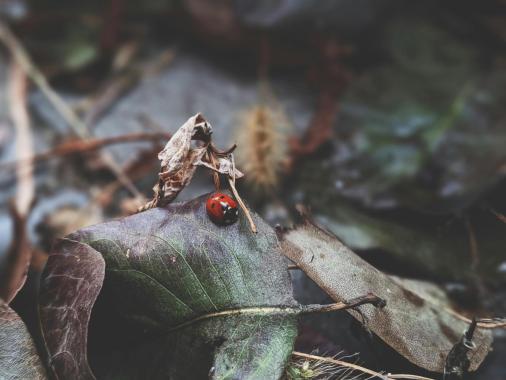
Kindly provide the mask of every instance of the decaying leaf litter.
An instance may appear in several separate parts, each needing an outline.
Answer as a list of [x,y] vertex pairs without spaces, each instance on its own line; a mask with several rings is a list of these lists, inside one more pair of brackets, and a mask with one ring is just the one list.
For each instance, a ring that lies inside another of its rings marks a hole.
[[[62,239],[54,249],[43,276],[41,292],[41,321],[53,371],[61,377],[77,376],[94,377],[89,361],[96,364],[101,377],[117,376],[135,378],[149,370],[151,378],[170,376],[177,378],[190,373],[197,377],[210,373],[212,377],[276,378],[281,376],[290,356],[296,334],[296,316],[304,313],[353,309],[352,313],[395,349],[419,366],[433,372],[443,372],[447,354],[460,339],[459,330],[467,324],[444,311],[426,306],[423,298],[395,282],[360,259],[337,240],[308,222],[301,228],[282,233],[280,247],[276,235],[254,212],[252,218],[259,229],[255,234],[247,226],[247,218],[243,217],[234,225],[225,228],[212,224],[206,215],[203,196],[185,203],[170,204],[189,181],[211,145],[210,126],[200,114],[188,120],[173,136],[159,155],[162,169],[154,199],[146,210],[130,217],[81,230]],[[285,253],[339,303],[328,306],[301,306],[293,299],[286,262],[281,257]],[[94,348],[93,329],[103,333],[112,329],[119,337],[125,333],[120,330],[138,331],[125,352],[117,352],[120,347]],[[490,332],[478,332],[473,338],[475,350],[470,369],[476,369],[488,351],[491,341]],[[217,168],[208,162],[202,166],[230,177],[230,168],[236,170],[231,157]],[[113,321],[121,323],[113,328],[100,309],[111,302],[115,304]],[[193,368],[196,360],[208,361],[209,350],[215,351],[209,368]],[[204,139],[206,146],[191,149],[191,138]],[[426,323],[412,323],[411,315],[428,315]],[[124,369],[131,354],[145,358]],[[65,335],[63,323],[74,325],[75,335]],[[71,306],[77,302],[83,307],[81,314],[75,314]],[[146,357],[142,352],[163,352],[163,356]],[[373,303],[375,312],[358,306],[364,303]],[[382,292],[382,298],[372,295],[371,289]],[[172,350],[175,341],[186,349]],[[91,311],[96,300],[97,304],[94,318]],[[342,270],[345,263],[355,270]],[[321,270],[329,271],[329,267],[336,272],[327,274]],[[86,351],[89,336],[91,350]],[[333,260],[337,262],[331,266],[326,263]],[[90,332],[87,324],[91,317]]]
[[[121,368],[130,353],[119,354],[123,359],[111,357],[103,363],[102,376],[136,376],[153,367],[152,378],[171,376],[178,378],[184,373],[194,373],[197,378],[213,369],[213,378],[237,377],[246,378],[280,377],[289,358],[296,334],[296,316],[305,313],[337,311],[367,303],[383,307],[381,299],[371,295],[331,305],[298,305],[293,298],[286,264],[282,258],[274,231],[253,213],[253,226],[260,226],[258,231],[250,230],[251,224],[244,215],[235,225],[225,228],[214,225],[206,215],[203,196],[187,203],[168,205],[177,195],[170,192],[164,208],[156,207],[119,221],[95,226],[64,238],[55,248],[46,268],[41,289],[41,320],[53,370],[62,376],[93,376],[86,357],[87,327],[93,305],[102,287],[103,302],[110,303],[114,298],[119,319],[126,319],[127,326],[144,329],[144,335],[167,333],[166,343],[156,338],[149,344],[167,354],[162,363],[146,361],[126,370]],[[173,145],[169,142],[161,153],[163,171],[171,159],[192,160],[180,166],[191,173],[176,172],[186,185],[195,169],[189,165],[199,164],[190,150],[174,149],[172,155],[167,153]],[[197,114],[180,128],[187,133],[189,123],[197,135],[200,131],[199,126],[208,124]],[[206,350],[216,350],[211,367],[192,368],[197,359],[205,360]],[[73,316],[71,305],[77,302],[72,293],[82,298],[83,313]],[[75,326],[75,335],[62,339],[64,321]],[[140,338],[133,350],[147,350],[145,339]],[[169,352],[168,347],[187,347],[188,351]],[[222,160],[220,166],[224,175],[231,175],[229,170]],[[70,358],[59,356],[60,351],[70,352]],[[178,142],[180,135],[176,134],[171,138]],[[123,292],[128,292],[128,298],[121,297]]]
[[[479,228],[481,227],[481,223],[474,218],[472,214],[470,217],[471,222],[466,222],[467,227],[470,232],[469,231],[470,236],[474,236],[474,238],[473,239],[469,238],[470,241],[474,241],[472,245],[471,254],[474,255],[471,257],[477,257],[482,260],[478,260],[479,265],[478,268],[483,268],[483,264],[486,265],[490,265],[490,268],[495,268],[496,262],[495,264],[491,262],[487,263],[487,256],[486,256],[489,251],[489,249],[487,245],[486,246],[487,241],[485,237],[485,245],[484,243],[484,239],[483,235],[480,231]],[[348,241],[356,242],[361,240],[356,238],[356,234],[354,238],[352,233],[350,236],[351,231],[352,232],[360,231],[360,228],[362,228],[361,223],[357,223],[354,227],[355,227],[355,230],[353,231],[348,227],[344,224],[337,224],[333,223],[336,219],[337,218],[333,215],[334,211],[330,210],[329,211],[331,212],[326,212],[325,214],[326,220],[330,222],[329,226],[333,228],[331,229],[337,233],[340,238],[342,236],[340,235],[345,233],[346,237],[344,240],[348,243]],[[397,252],[402,252],[409,251],[401,245],[396,246],[382,238],[378,238],[379,235],[375,235],[374,231],[364,238],[363,236],[361,242],[363,247],[365,247],[372,242],[376,245],[372,245],[370,246],[389,247],[388,250],[397,254]],[[463,109],[461,105],[458,104],[464,104],[457,95],[455,98],[456,99],[455,106],[455,107],[451,106],[449,112],[448,117],[444,117],[442,121],[445,121],[439,124],[443,127],[441,130],[447,130],[453,121],[452,117]],[[336,100],[335,95],[334,95],[327,93],[327,95],[323,95],[322,94],[321,99],[330,98],[334,97],[334,100],[330,101],[329,105],[323,101],[322,102],[322,115],[326,114],[325,113],[325,109],[328,111],[333,111],[331,112],[327,112],[327,115],[335,114],[335,109],[336,109],[335,105]],[[309,203],[310,204],[314,205],[314,202],[313,202],[315,198],[319,198],[319,190],[311,190],[304,199],[304,201]],[[421,257],[421,253],[426,252],[427,250],[425,246],[425,252],[422,247],[423,243],[424,245],[426,240],[428,243],[431,239],[431,235],[429,234],[425,234],[425,237],[419,239],[420,244],[417,244],[418,247],[420,245],[419,253],[418,251],[416,256]],[[485,322],[486,325],[490,327],[491,326],[497,326],[501,324],[502,323],[500,319],[491,319],[487,321],[485,321],[482,319],[478,322],[483,326]],[[222,131],[222,127],[223,123],[219,121],[217,123],[216,120],[220,120],[220,118],[216,119],[215,115],[212,118],[213,122],[217,127],[217,131],[220,131],[220,133],[215,133],[216,138],[217,137],[221,135],[223,136]],[[388,157],[388,154],[384,153],[389,150],[387,149],[383,149],[383,148],[379,150],[372,156],[381,158],[382,157]],[[462,272],[461,268],[466,266],[466,264],[462,259],[459,264],[464,264],[459,268],[455,267],[455,271],[454,272],[456,276],[456,278],[463,278],[458,276],[460,276]],[[303,164],[303,166],[299,168],[299,166],[295,169],[297,174],[300,171],[307,171],[308,169],[304,167],[305,161],[307,160],[303,159],[302,160],[298,159],[298,164]],[[453,311],[449,314],[452,314],[457,317],[457,319],[465,321],[468,323],[470,322],[469,318],[464,317],[460,314],[456,312]],[[242,186],[242,191],[240,187],[241,194],[246,194],[246,198],[249,198],[251,196],[249,187]],[[321,123],[326,123],[325,120],[334,120],[326,124],[330,124],[335,123],[335,119],[333,119],[330,117],[323,117],[319,119],[315,117],[315,120],[320,120]],[[112,195],[113,197],[115,192],[113,188],[119,189],[121,188],[121,184],[119,185],[115,185],[114,187],[109,187],[111,190],[107,189],[107,193]],[[438,266],[438,263],[436,262],[431,262],[429,268],[430,271],[434,271],[435,267],[437,270]],[[284,185],[282,181],[281,183],[281,187],[279,187],[278,192],[280,189],[283,193],[284,192],[286,191],[286,196],[290,197],[290,191],[287,191],[284,189]],[[302,198],[295,199],[295,198],[286,199],[285,205],[288,203],[292,202],[292,205],[296,201],[300,201],[301,199]],[[360,191],[355,194],[358,194],[358,200],[359,198],[362,202],[362,199],[368,199],[367,198],[367,193],[364,197],[364,193],[360,193]],[[371,204],[379,205],[377,204],[384,204],[382,205],[389,204],[382,201],[386,198],[384,198],[378,202],[376,198]],[[451,310],[451,308],[448,302],[449,301],[444,301],[442,309]],[[148,119],[143,119],[145,120],[141,122],[143,123],[149,123],[147,124],[142,124],[144,125],[153,124],[157,124],[157,122],[152,123],[151,119],[152,115],[149,116],[150,120],[151,121],[145,121]],[[415,285],[413,285],[413,287],[412,291],[416,294],[418,294],[419,287],[418,284]],[[276,208],[277,206],[276,212],[279,212],[279,205],[279,201],[275,199],[274,197],[273,202],[278,202],[273,204],[277,204]],[[323,220],[324,219],[320,218],[322,208],[320,206],[317,210],[317,213],[319,213],[319,221]],[[487,302],[486,293],[481,296],[481,301]],[[301,368],[304,367],[304,368],[308,367],[310,368],[312,362],[308,364],[304,362]],[[458,246],[460,247],[457,251],[460,249],[460,251],[466,251],[468,247],[464,246]],[[434,246],[437,248],[433,250],[439,252],[442,250],[446,250],[442,247]],[[329,180],[331,181],[331,187],[333,186],[333,182],[336,178],[334,177],[329,176]],[[317,147],[321,144],[322,144],[322,141],[319,142],[318,143],[316,139],[315,142],[314,146]],[[495,203],[494,208],[495,209],[499,210],[499,214],[501,211],[501,207],[496,205]],[[382,192],[384,188],[382,187],[373,186],[372,188],[380,189]],[[388,231],[388,229],[391,226],[386,223],[384,229]],[[403,260],[407,260],[407,261],[411,260],[409,256],[404,256]],[[336,189],[339,189],[343,187],[336,182]],[[348,181],[350,177],[346,178],[346,174],[343,178],[344,178],[344,182],[349,182]],[[100,198],[104,200],[105,200],[109,197],[111,197],[111,195],[107,195],[107,196]],[[270,207],[265,208],[263,213],[264,213],[266,209],[269,213],[271,212]],[[351,108],[344,108],[343,110],[344,112],[348,112]],[[388,166],[387,164],[386,168],[390,170],[391,168],[395,168],[395,166]],[[207,181],[205,186],[207,186],[207,192],[209,189],[209,181]],[[317,199],[322,202],[320,203],[325,203],[325,198],[321,198],[323,199]],[[188,112],[187,110],[184,116],[185,120],[188,116]],[[447,360],[447,364],[453,364],[452,360]],[[149,171],[154,173],[155,169],[153,167],[152,169],[148,169]],[[289,113],[291,119],[293,119],[293,112]],[[156,159],[156,154],[152,153],[152,157],[155,158],[154,163]],[[149,106],[149,102],[148,102],[144,104],[148,109]],[[347,221],[349,227],[350,223],[353,227],[353,222]],[[406,60],[402,61],[401,59],[401,64],[406,64]],[[461,363],[461,367],[463,368],[465,367],[465,363]],[[197,174],[197,178],[193,181],[199,181],[198,173]],[[494,233],[489,234],[493,240]],[[391,233],[389,234],[396,237],[396,233]],[[168,124],[164,122],[160,124],[164,126]],[[358,221],[362,220],[367,220],[367,218],[363,219],[358,218]],[[289,153],[287,158],[292,158],[290,157],[292,153]],[[346,195],[346,191],[345,191],[343,192],[344,196],[348,196],[350,195]],[[404,59],[401,54],[397,57]],[[313,152],[315,151],[314,148],[311,148],[310,151]],[[410,153],[408,149],[403,152],[407,153]],[[403,285],[407,287],[409,290],[409,286],[404,283]],[[296,121],[299,122],[300,118],[295,118]],[[130,208],[130,210],[134,210],[136,206]],[[325,362],[330,363],[330,356],[327,361]],[[330,103],[334,103],[334,105],[333,106],[329,106]],[[249,178],[247,171],[246,173],[246,178]],[[182,119],[182,117],[179,118],[181,119],[176,122],[179,123]],[[466,314],[471,317],[474,313],[470,314]],[[204,114],[208,115],[207,111],[206,109]],[[318,122],[316,122],[314,126],[318,126]],[[319,128],[315,128],[315,132],[319,130]],[[240,168],[244,170],[244,166],[240,166]],[[407,163],[411,162],[413,161],[407,160],[406,161]],[[344,186],[345,190],[346,190],[347,183]],[[446,258],[441,257],[442,260],[446,260]],[[431,70],[435,70],[434,69],[434,66],[432,66]],[[396,230],[395,225],[392,231]],[[408,154],[408,158],[413,157]],[[441,274],[441,276],[446,276],[446,274]],[[381,369],[381,367],[376,367],[376,369]],[[189,114],[196,112],[198,109],[194,111]],[[282,144],[286,144],[286,141],[281,143]],[[324,225],[327,225],[327,222],[324,222]],[[188,88],[192,88],[192,86],[188,86]],[[110,115],[114,116],[114,112]],[[305,136],[309,136],[312,134],[308,134]],[[148,166],[144,165],[144,167],[148,168]],[[224,145],[223,142],[219,145]],[[268,197],[272,196],[269,193]],[[309,147],[312,143],[307,145]],[[316,184],[317,180],[313,182]],[[350,194],[350,192],[348,189],[348,194]],[[257,207],[256,203],[255,205],[255,209]],[[481,183],[478,187],[482,186]],[[326,63],[328,65],[330,61]],[[186,99],[184,95],[182,97]],[[479,113],[482,110],[478,110]],[[227,133],[224,135],[228,135],[228,131]],[[327,147],[324,149],[328,149],[328,145]],[[371,181],[372,184],[375,181]],[[148,194],[147,190],[145,194]],[[442,270],[441,273],[445,273]],[[489,286],[486,283],[485,286]],[[17,311],[17,306],[15,306],[15,307]],[[385,207],[386,206],[379,206],[381,207]],[[154,120],[156,120],[156,115]],[[326,140],[323,140],[323,144],[324,142]],[[162,149],[160,147],[158,150]],[[40,192],[37,194],[39,196]],[[183,90],[182,94],[185,91]],[[386,207],[391,207],[392,206],[388,206]],[[343,228],[344,225],[346,228]],[[481,314],[484,315],[488,315],[486,314]],[[361,198],[359,197],[363,197],[361,200]],[[367,322],[365,325],[367,326]],[[177,90],[180,91],[181,89]],[[333,91],[332,89],[329,90]],[[37,166],[40,165],[39,163]],[[383,174],[380,175],[384,175],[384,172]],[[369,190],[371,187],[370,185]],[[188,197],[191,198],[192,196]],[[341,124],[341,122],[338,123]],[[135,184],[138,185],[138,183]],[[93,199],[92,202],[94,202]],[[336,220],[339,221],[339,219]],[[347,104],[346,107],[348,106]],[[433,136],[435,135],[430,135]],[[499,138],[498,141],[500,140]],[[361,140],[356,140],[359,141]],[[391,172],[394,173],[396,172]],[[238,181],[241,182],[243,181]],[[191,195],[191,190],[190,193]],[[310,194],[313,193],[312,195]],[[126,207],[126,202],[125,205]],[[443,234],[444,236],[444,231]],[[370,238],[372,237],[373,239]],[[423,265],[423,260],[422,263]],[[495,281],[497,280],[492,280]],[[426,296],[425,294],[424,297]]]

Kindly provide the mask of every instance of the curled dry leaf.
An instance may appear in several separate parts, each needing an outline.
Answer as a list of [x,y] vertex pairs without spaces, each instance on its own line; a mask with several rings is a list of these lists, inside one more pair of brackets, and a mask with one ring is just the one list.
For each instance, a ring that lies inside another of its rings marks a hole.
[[[226,152],[220,152],[213,146],[211,141],[212,127],[199,113],[188,119],[169,140],[163,150],[159,152],[158,158],[161,162],[161,170],[159,174],[159,183],[154,187],[155,194],[154,199],[143,208],[143,210],[153,207],[166,205],[173,201],[184,187],[188,185],[193,176],[197,166],[203,166],[216,172],[234,178],[241,178],[244,174],[235,168],[231,152],[235,147]],[[192,147],[192,141],[198,141],[201,145]]]
[[47,379],[46,372],[43,366],[31,337],[26,327],[20,317],[0,298],[0,378],[4,380],[26,379],[41,380]]
[[274,231],[256,215],[252,215],[258,228],[258,234],[251,233],[245,215],[241,215],[237,223],[226,227],[215,226],[206,215],[205,204],[208,194],[191,201],[159,207],[118,220],[97,225],[75,232],[57,243],[42,275],[40,305],[41,324],[53,370],[62,379],[120,378],[125,379],[196,379],[200,378],[227,379],[279,379],[291,354],[297,331],[297,314],[310,311],[315,307],[298,305],[293,298],[290,279]]
[[[144,206],[141,210],[145,210],[154,207],[166,205],[175,199],[179,193],[191,180],[196,169],[196,165],[206,153],[209,145],[212,131],[211,125],[199,114],[189,118],[169,140],[163,150],[158,154],[158,158],[161,162],[161,170],[159,174],[159,181],[154,188],[154,199]],[[202,141],[203,146],[192,147],[192,140]]]
[[[461,338],[462,332],[467,329],[468,324],[429,298],[403,286],[400,282],[381,272],[366,262],[345,246],[334,236],[306,219],[304,223],[291,230],[281,233],[282,247],[285,255],[294,262],[330,296],[336,301],[355,297],[373,289],[376,295],[386,300],[387,306],[383,309],[371,308],[363,309],[361,315],[353,310],[348,310],[355,318],[362,320],[362,314],[367,319],[368,327],[385,342],[414,364],[433,372],[443,372],[446,358],[453,347]],[[470,356],[470,371],[476,370],[489,352],[492,339],[490,331],[478,329],[473,337],[476,347]]]

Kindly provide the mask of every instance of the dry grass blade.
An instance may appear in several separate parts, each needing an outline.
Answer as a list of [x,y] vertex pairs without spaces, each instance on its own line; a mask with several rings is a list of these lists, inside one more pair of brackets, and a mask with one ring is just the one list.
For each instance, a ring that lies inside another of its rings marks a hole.
[[295,351],[291,354],[295,357],[300,358],[307,359],[319,362],[324,362],[329,363],[339,368],[340,367],[348,368],[353,371],[349,374],[352,375],[354,371],[367,375],[371,379],[382,379],[387,380],[394,379],[403,380],[401,379],[410,380],[435,380],[433,379],[421,376],[405,374],[386,374],[374,371],[356,364],[351,363],[330,357],[324,357]]

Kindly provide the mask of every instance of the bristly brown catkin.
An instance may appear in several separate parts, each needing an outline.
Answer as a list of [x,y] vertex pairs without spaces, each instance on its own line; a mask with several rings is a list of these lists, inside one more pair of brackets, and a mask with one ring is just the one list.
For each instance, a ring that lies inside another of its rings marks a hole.
[[240,127],[236,136],[239,148],[236,153],[236,159],[238,164],[246,174],[245,179],[257,189],[265,191],[276,187],[279,182],[279,176],[283,166],[287,158],[287,142],[290,125],[285,115],[282,111],[263,105],[256,105],[242,113]]

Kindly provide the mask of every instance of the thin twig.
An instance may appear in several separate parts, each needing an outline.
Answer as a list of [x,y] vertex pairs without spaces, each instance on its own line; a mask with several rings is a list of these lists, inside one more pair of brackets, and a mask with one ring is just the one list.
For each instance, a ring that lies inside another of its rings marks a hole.
[[234,195],[240,206],[244,212],[249,223],[251,231],[254,233],[257,233],[257,229],[249,211],[244,203],[241,198],[235,186],[235,180],[232,180],[232,178],[228,177],[229,184],[232,191]]
[[157,141],[170,138],[172,134],[163,132],[151,133],[140,132],[138,133],[134,133],[110,137],[100,138],[94,138],[83,140],[71,141],[65,142],[45,152],[21,159],[9,162],[0,163],[0,170],[7,170],[15,167],[21,164],[24,165],[29,165],[36,164],[54,157],[59,157],[79,153],[84,153],[94,151],[109,145],[141,141]]
[[352,309],[362,305],[369,304],[379,308],[382,308],[386,306],[386,301],[379,297],[371,293],[351,300],[325,305],[304,305],[300,306],[301,314],[324,313],[336,311],[341,310]]
[[[31,249],[29,245],[26,230],[26,220],[32,205],[35,189],[32,170],[25,171],[21,164],[16,166],[17,188],[15,201],[11,207],[11,213],[14,227],[12,243],[8,253],[4,271],[1,275],[0,297],[9,303],[25,283],[27,271],[31,258]],[[9,86],[9,103],[12,121],[16,130],[16,154],[18,159],[22,160],[33,154],[33,144],[26,98],[27,80],[25,73],[15,60],[11,66]]]
[[392,379],[431,380],[435,380],[433,379],[421,376],[404,374],[383,374],[355,364],[340,360],[328,357],[324,357],[295,351],[291,353],[293,356],[306,359],[325,362],[333,364],[337,366],[341,366],[349,368],[372,376],[381,379],[388,380]]
[[[506,328],[506,318],[502,317],[498,317],[494,318],[480,318],[476,319],[478,328],[487,329]],[[449,313],[455,317],[467,323],[471,323],[473,320],[462,315],[450,308],[443,308]]]

